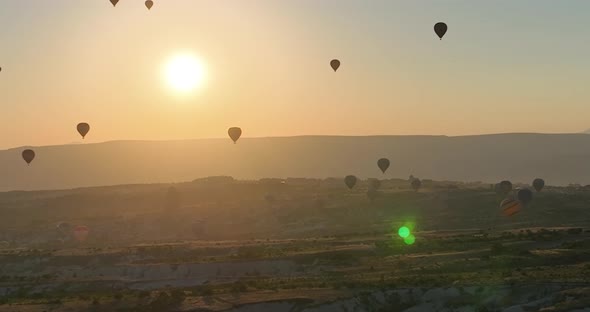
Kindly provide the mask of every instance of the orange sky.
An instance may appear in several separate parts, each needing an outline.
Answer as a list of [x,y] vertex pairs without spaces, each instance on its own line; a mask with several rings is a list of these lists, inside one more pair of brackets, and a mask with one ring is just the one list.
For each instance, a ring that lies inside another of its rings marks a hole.
[[[245,136],[283,136],[313,134],[358,135],[385,134],[438,134],[455,135],[504,132],[578,132],[590,127],[586,77],[590,47],[586,32],[590,22],[582,12],[588,12],[590,3],[579,1],[562,5],[546,0],[493,3],[462,1],[423,1],[419,2],[376,0],[370,2],[349,0],[253,1],[231,0],[156,0],[151,12],[143,6],[143,1],[121,0],[115,9],[107,0],[85,1],[57,0],[4,0],[0,4],[0,148],[28,145],[54,145],[81,141],[74,128],[79,121],[87,121],[92,127],[86,141],[95,142],[123,139],[171,139],[224,137],[229,126],[241,126]],[[165,84],[162,67],[172,56],[186,51],[199,56],[207,68],[206,83],[196,92],[181,97]],[[439,21],[446,21],[450,30],[441,42],[432,31],[432,25]],[[340,58],[342,66],[336,74],[329,66],[331,58]]]

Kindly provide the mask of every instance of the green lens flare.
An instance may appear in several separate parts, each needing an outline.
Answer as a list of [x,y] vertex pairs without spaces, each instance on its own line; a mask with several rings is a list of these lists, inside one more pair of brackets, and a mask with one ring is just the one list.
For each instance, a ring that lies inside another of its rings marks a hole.
[[410,229],[407,227],[405,226],[401,226],[398,231],[398,235],[403,238],[407,238],[410,234]]
[[404,242],[408,245],[410,245],[414,244],[415,240],[415,236],[414,235],[410,235],[404,238]]

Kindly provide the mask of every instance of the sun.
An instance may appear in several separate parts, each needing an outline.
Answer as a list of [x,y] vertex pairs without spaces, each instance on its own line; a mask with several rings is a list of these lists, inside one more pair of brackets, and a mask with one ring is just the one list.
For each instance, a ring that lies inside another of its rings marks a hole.
[[202,62],[196,56],[189,54],[180,54],[172,57],[167,63],[165,69],[165,77],[168,84],[171,88],[179,92],[189,92],[202,86],[205,78],[205,69]]

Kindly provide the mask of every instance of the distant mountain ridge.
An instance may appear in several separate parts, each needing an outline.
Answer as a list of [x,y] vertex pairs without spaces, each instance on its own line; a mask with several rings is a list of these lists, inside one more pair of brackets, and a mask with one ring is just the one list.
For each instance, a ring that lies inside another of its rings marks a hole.
[[[417,177],[444,180],[495,182],[504,179],[529,183],[536,177],[542,177],[551,185],[562,185],[570,183],[590,184],[590,136],[583,134],[547,134],[515,133],[448,137],[444,136],[318,136],[243,138],[234,144],[228,139],[209,139],[166,141],[114,141],[102,143],[34,147],[37,155],[29,167],[20,157],[23,147],[0,151],[0,191],[17,190],[52,189],[135,183],[181,182],[207,176],[226,175],[241,179],[254,179],[270,177],[308,177],[313,178],[338,177],[353,174],[359,177],[407,178],[411,174]],[[384,176],[375,163],[381,156],[391,159],[391,166]]]

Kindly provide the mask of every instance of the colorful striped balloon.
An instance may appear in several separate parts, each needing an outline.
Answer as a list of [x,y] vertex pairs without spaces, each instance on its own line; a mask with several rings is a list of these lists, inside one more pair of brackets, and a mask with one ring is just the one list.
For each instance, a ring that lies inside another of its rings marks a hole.
[[501,202],[500,206],[502,210],[503,215],[507,216],[511,216],[519,212],[522,208],[522,204],[519,200],[512,198],[506,198]]

